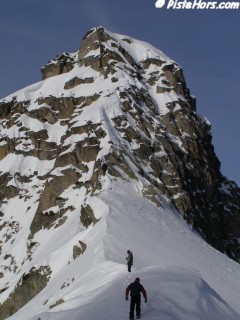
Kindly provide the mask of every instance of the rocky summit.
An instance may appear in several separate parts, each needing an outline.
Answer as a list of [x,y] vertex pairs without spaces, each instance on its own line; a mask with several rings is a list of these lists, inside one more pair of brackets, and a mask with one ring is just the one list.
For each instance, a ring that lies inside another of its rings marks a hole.
[[[235,261],[240,262],[239,240],[240,236],[240,188],[221,174],[219,161],[213,148],[210,123],[197,114],[196,101],[187,87],[181,67],[159,50],[144,42],[109,32],[101,26],[90,30],[83,39],[77,52],[60,54],[41,69],[43,80],[0,100],[0,284],[0,320],[12,315],[42,290],[58,271],[48,261],[52,255],[57,256],[58,251],[49,251],[49,242],[65,245],[65,259],[69,265],[88,251],[87,232],[97,232],[97,224],[103,218],[96,200],[116,181],[138,185],[137,193],[159,209],[170,208],[178,215],[209,244]],[[65,301],[60,299],[52,303],[44,300],[41,304],[51,309]],[[68,240],[63,244],[63,235],[68,233]]]

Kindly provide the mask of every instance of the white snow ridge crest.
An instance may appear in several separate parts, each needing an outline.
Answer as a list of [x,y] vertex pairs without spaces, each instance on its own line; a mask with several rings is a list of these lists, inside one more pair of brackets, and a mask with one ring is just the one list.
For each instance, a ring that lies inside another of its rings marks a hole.
[[[125,319],[129,319],[129,303],[124,300],[126,286],[138,276],[148,293],[148,302],[142,305],[142,320],[213,320],[240,319],[239,296],[240,292],[239,231],[240,189],[235,183],[222,176],[219,162],[211,145],[210,123],[198,116],[194,99],[187,88],[181,68],[159,50],[144,42],[110,32],[100,26],[90,30],[83,39],[80,49],[75,53],[62,53],[42,68],[43,80],[19,91],[0,101],[0,260],[0,319],[25,320]],[[134,253],[134,262],[132,272],[128,273],[125,259],[127,248]]]

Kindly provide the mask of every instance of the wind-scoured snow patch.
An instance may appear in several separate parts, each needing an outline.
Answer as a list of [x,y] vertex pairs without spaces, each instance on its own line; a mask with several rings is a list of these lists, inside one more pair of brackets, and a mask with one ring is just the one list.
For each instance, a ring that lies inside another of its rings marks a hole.
[[147,59],[148,58],[156,58],[162,60],[166,62],[172,63],[173,61],[161,51],[162,50],[157,49],[148,43],[143,41],[134,39],[130,37],[123,35],[112,33],[106,30],[112,37],[118,40],[122,47],[124,47],[131,55],[137,62],[140,62]]
[[25,156],[17,154],[9,154],[2,160],[1,161],[1,171],[4,172],[8,172],[12,175],[13,175],[19,172],[21,175],[25,175],[27,176],[31,175],[35,172],[37,172],[39,176],[43,176],[53,168],[55,160],[40,160],[36,157],[30,156]]
[[141,270],[140,274],[140,278],[142,277],[144,282],[145,288],[150,287],[148,291],[149,299],[147,306],[143,310],[142,317],[147,320],[163,319],[170,320],[217,320],[224,320],[229,319],[234,320],[238,320],[240,317],[201,277],[200,273],[196,270],[181,268],[165,268],[152,267]]

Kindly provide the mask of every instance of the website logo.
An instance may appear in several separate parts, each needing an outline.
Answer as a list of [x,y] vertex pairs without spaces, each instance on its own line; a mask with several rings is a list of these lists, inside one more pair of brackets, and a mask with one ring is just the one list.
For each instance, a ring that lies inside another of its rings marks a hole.
[[165,4],[165,0],[157,0],[155,3],[155,7],[158,8],[162,8]]
[[235,2],[237,1],[219,2],[215,1],[195,0],[165,0],[159,0],[155,1],[155,7],[159,9],[164,7],[165,5],[165,9],[180,10],[212,10],[216,9],[223,10],[236,10],[240,9],[240,1]]

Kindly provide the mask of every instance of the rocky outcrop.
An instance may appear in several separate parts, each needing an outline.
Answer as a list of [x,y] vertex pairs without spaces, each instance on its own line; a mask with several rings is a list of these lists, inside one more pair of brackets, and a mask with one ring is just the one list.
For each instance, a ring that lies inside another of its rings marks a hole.
[[[0,304],[0,309],[1,311],[0,316],[0,320],[6,319],[12,315],[35,296],[46,286],[52,270],[49,270],[49,267],[41,267],[40,269],[32,268],[28,273],[24,273],[19,282],[6,301],[2,304]],[[4,291],[8,289],[9,288],[4,288]]]
[[66,73],[73,69],[74,65],[74,57],[72,56],[68,53],[61,53],[63,54],[58,54],[54,60],[50,60],[48,64],[45,66],[41,68],[42,76],[42,80],[44,80],[50,77]]
[[87,245],[81,241],[79,241],[79,244],[74,246],[73,249],[73,258],[74,260],[82,254],[83,254],[87,247]]
[[76,77],[74,77],[74,78],[65,83],[64,89],[71,89],[79,85],[88,83],[92,83],[94,82],[94,78],[92,77],[90,77],[83,79]]

